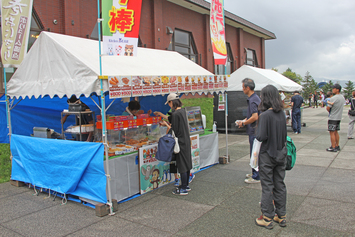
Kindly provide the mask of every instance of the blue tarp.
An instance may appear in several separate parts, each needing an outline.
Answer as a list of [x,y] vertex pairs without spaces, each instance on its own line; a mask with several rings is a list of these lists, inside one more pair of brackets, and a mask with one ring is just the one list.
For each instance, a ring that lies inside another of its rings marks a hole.
[[106,192],[106,179],[103,162],[104,150],[104,145],[101,143],[81,142],[40,138],[16,135],[12,135],[11,146],[11,152],[13,156],[12,163],[12,179],[29,183],[38,187],[46,188],[61,193],[70,194],[96,201],[102,203],[107,203]]
[[[33,133],[33,127],[44,127],[52,129],[61,134],[61,125],[60,121],[61,117],[61,113],[64,109],[68,109],[67,98],[66,96],[61,99],[57,97],[51,98],[47,96],[39,99],[32,99],[26,98],[20,101],[11,111],[12,133],[15,134],[29,136]],[[167,105],[164,105],[167,95],[163,96],[156,96],[140,97],[141,108],[146,112],[150,109],[153,111],[158,111],[165,113],[171,108]],[[0,99],[0,143],[9,143],[6,116],[6,107],[5,98],[3,95]],[[117,99],[108,110],[107,114],[121,115],[122,113],[128,105],[128,103],[123,103],[121,99]],[[90,98],[81,97],[80,99],[89,106],[91,110],[95,112],[95,116],[101,114],[100,110]],[[74,119],[71,115],[65,124],[65,127],[75,124]],[[106,96],[105,101],[106,107],[113,101]],[[101,106],[100,97],[93,96],[97,104]],[[15,99],[13,104],[16,104],[19,100]]]

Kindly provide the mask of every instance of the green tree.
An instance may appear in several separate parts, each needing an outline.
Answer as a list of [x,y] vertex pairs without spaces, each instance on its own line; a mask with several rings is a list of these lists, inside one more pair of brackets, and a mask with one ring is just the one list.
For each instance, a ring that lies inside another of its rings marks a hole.
[[318,85],[314,79],[307,70],[305,77],[302,81],[303,91],[302,95],[305,100],[307,100],[309,96],[310,93],[314,94],[313,93],[317,90],[318,90]]
[[325,95],[327,95],[327,92],[332,91],[332,86],[334,85],[332,81],[330,80],[327,84],[322,87],[322,89]]
[[276,68],[271,68],[271,70],[278,72],[278,69]]
[[302,80],[302,77],[298,74],[297,74],[294,72],[291,71],[293,70],[289,68],[284,72],[281,74],[288,78],[299,84],[301,84]]
[[353,82],[349,80],[345,85],[347,86],[345,87],[344,88],[343,93],[345,98],[351,98],[352,96],[352,91],[354,91],[354,84]]

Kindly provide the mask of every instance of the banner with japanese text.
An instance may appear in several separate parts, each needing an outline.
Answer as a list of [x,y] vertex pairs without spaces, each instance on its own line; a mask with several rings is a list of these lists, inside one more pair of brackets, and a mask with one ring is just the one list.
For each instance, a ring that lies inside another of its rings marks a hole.
[[2,38],[1,57],[4,67],[19,67],[23,59],[27,52],[29,34],[31,21],[33,0],[2,0],[1,5],[1,18]]
[[225,34],[224,11],[224,0],[211,0],[210,13],[210,30],[212,45],[214,60],[215,65],[225,65],[227,60],[227,52],[225,40]]
[[140,22],[141,12],[142,0],[106,0],[102,2],[102,14],[103,22],[102,20],[103,43],[103,54],[114,56],[137,56],[138,39]]

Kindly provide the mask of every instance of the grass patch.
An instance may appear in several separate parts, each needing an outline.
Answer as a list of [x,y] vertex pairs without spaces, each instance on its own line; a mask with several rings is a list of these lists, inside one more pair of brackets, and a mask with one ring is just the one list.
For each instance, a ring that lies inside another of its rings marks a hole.
[[0,183],[2,183],[10,181],[11,173],[11,169],[10,150],[10,145],[5,143],[0,143]]
[[206,117],[206,130],[210,130],[212,129],[213,121],[213,98],[192,98],[188,99],[181,99],[182,103],[183,103],[183,107],[200,106],[202,114],[204,114]]

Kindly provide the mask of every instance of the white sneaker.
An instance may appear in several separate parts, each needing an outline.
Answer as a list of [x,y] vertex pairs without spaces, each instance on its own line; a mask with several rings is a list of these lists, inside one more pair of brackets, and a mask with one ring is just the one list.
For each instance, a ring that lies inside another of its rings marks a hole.
[[260,183],[260,180],[256,180],[251,177],[247,179],[245,179],[245,183],[253,184],[256,183]]
[[248,178],[252,177],[252,174],[246,174],[246,178]]

